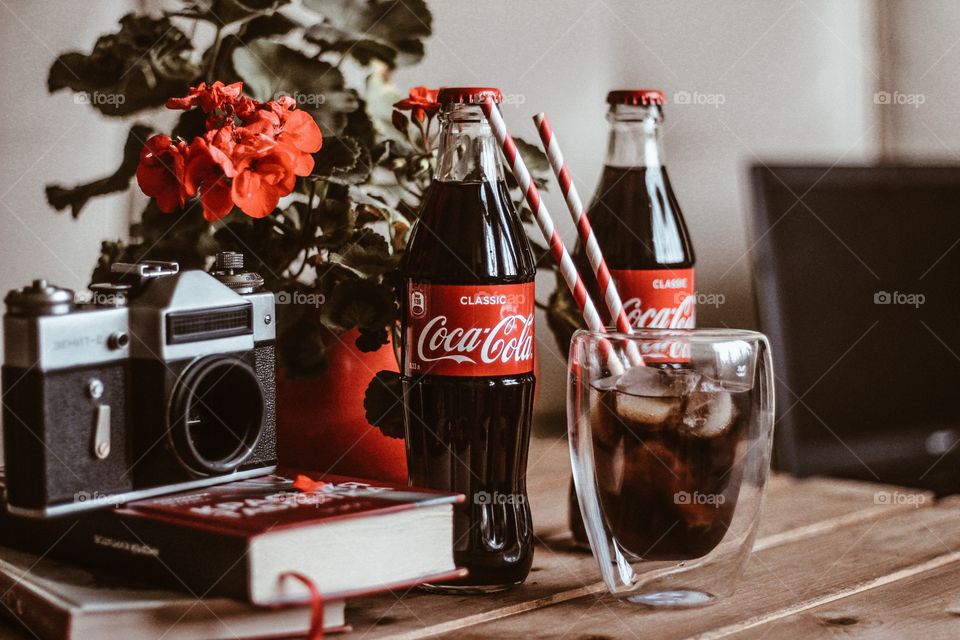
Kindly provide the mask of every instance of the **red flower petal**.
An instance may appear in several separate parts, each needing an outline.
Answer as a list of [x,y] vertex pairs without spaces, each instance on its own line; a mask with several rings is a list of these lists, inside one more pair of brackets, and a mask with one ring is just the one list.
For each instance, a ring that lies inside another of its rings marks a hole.
[[[423,86],[419,86],[411,89],[407,98],[394,104],[396,109],[413,111],[413,114],[421,123],[425,114],[431,114],[439,109],[438,97],[439,89],[431,89]],[[419,116],[417,111],[419,109]]]
[[296,163],[292,172],[297,176],[308,176],[312,173],[315,163],[313,156],[308,153],[298,153],[296,157]]
[[205,220],[214,221],[223,218],[233,209],[234,205],[232,198],[232,189],[228,179],[226,177],[222,177],[209,184],[204,184],[201,193],[201,201],[203,208]]
[[184,185],[185,161],[184,154],[186,150],[182,143],[176,144],[166,135],[155,135],[148,139],[140,153],[140,160],[136,170],[138,184],[143,192],[154,199],[161,211],[168,213],[184,205],[186,195]]
[[306,493],[317,491],[328,485],[328,483],[320,480],[315,480],[305,475],[298,474],[293,482],[292,487],[297,490]]
[[263,218],[270,214],[276,206],[279,200],[279,196],[274,188],[264,182],[259,174],[253,171],[244,171],[233,180],[232,191],[233,202],[247,215],[254,218]]
[[288,114],[284,122],[278,139],[291,144],[300,151],[311,153],[319,151],[322,146],[322,134],[316,123],[309,113],[302,111],[293,111]]

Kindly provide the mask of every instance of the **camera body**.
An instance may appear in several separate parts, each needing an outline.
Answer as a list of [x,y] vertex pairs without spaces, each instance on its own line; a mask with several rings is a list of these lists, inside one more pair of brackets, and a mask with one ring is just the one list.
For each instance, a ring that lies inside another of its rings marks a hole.
[[4,364],[2,369],[5,474],[8,510],[21,515],[51,516],[270,473],[276,466],[275,367],[275,305],[273,293],[258,291],[263,281],[257,274],[243,271],[241,254],[223,253],[210,273],[198,270],[181,271],[175,262],[114,263],[109,280],[91,285],[92,299],[78,304],[73,293],[41,281],[7,294],[4,321]]

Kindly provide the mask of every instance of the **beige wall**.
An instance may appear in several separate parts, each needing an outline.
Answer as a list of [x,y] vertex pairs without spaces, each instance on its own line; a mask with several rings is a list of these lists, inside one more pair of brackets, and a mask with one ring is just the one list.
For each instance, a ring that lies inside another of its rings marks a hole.
[[876,105],[884,127],[884,152],[890,158],[904,158],[912,161],[955,164],[960,160],[960,128],[958,124],[957,100],[960,95],[960,75],[957,71],[960,60],[960,3],[950,0],[922,0],[918,2],[883,2],[879,4],[884,36],[880,53],[882,61],[878,71],[882,77],[879,87],[891,97],[885,104]]
[[7,0],[0,5],[0,84],[3,88],[0,100],[0,146],[2,153],[0,160],[0,289],[4,291],[41,276],[63,286],[84,288],[99,253],[100,239],[124,237],[127,230],[127,197],[122,195],[93,200],[78,221],[72,220],[69,212],[56,212],[46,204],[43,187],[54,181],[70,185],[111,173],[120,161],[128,124],[96,114],[87,104],[78,104],[70,91],[50,96],[46,89],[47,71],[57,54],[72,48],[89,50],[98,35],[110,29],[134,3],[121,0],[101,0],[97,2],[69,3],[56,0]]

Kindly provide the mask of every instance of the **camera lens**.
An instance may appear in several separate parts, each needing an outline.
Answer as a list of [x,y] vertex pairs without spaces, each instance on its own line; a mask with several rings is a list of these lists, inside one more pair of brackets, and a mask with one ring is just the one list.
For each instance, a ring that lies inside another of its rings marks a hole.
[[202,474],[220,474],[232,472],[250,456],[263,429],[264,409],[263,390],[253,369],[243,361],[230,356],[209,356],[191,365],[181,378],[172,398],[170,420],[172,441],[177,454],[188,467]]

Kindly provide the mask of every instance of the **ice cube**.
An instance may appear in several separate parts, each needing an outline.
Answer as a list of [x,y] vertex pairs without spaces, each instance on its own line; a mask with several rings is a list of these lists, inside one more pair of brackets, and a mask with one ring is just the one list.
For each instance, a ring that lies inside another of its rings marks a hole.
[[674,480],[683,467],[682,462],[678,459],[676,450],[656,438],[630,444],[625,453],[623,491],[635,494],[649,494],[654,502],[659,502],[658,494]]
[[635,396],[642,396],[650,398],[664,398],[679,397],[689,393],[696,387],[701,375],[695,371],[687,369],[664,369],[642,366],[638,366],[629,369],[620,377],[616,384],[618,390]]
[[612,449],[622,440],[622,423],[614,413],[613,392],[602,392],[595,389],[590,389],[590,426],[593,439],[595,444]]
[[753,347],[748,342],[741,340],[732,340],[717,343],[713,346],[714,352],[714,364],[715,371],[713,375],[723,389],[732,392],[749,391],[753,386],[753,380],[755,372],[756,358]]
[[597,379],[591,383],[593,387],[599,391],[609,391],[616,388],[621,376],[608,376],[608,377]]
[[705,438],[712,438],[723,434],[729,429],[736,417],[736,409],[730,394],[722,391],[714,392],[698,391],[688,397],[682,420],[687,433]]
[[616,394],[616,412],[625,422],[651,426],[659,426],[664,424],[673,416],[679,413],[681,402],[680,397],[651,397],[639,396],[621,392]]
[[625,465],[623,440],[619,439],[618,445],[608,451],[601,449],[595,451],[595,459],[597,482],[602,491],[615,495],[620,495],[623,482]]

